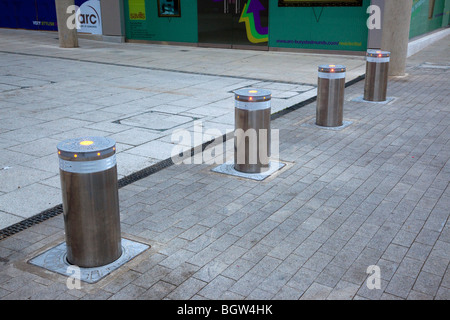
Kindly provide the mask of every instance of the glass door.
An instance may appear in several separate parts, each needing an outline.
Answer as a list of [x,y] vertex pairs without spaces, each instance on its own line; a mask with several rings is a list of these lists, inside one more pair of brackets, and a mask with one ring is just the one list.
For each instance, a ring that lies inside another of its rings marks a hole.
[[229,48],[257,49],[268,50],[268,0],[198,0],[198,41],[200,46],[209,46]]
[[203,46],[224,47],[231,48],[232,40],[232,16],[229,12],[229,4],[230,0],[198,0],[198,39],[199,45]]

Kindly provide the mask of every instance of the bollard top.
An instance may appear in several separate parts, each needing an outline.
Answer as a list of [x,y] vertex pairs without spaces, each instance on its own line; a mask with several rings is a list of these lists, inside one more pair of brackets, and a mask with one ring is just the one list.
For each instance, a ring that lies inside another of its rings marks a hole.
[[60,159],[71,161],[89,161],[100,160],[111,156],[116,153],[116,143],[112,138],[102,137],[89,136],[83,137],[65,140],[57,144],[58,155]]
[[264,89],[247,88],[243,89],[240,89],[235,91],[235,100],[252,103],[250,102],[263,102],[271,100],[271,91]]
[[318,70],[319,72],[326,73],[341,73],[346,72],[346,67],[342,65],[325,64],[323,65],[319,65]]
[[368,49],[366,55],[367,57],[376,58],[385,58],[390,57],[390,52],[386,51],[372,49]]

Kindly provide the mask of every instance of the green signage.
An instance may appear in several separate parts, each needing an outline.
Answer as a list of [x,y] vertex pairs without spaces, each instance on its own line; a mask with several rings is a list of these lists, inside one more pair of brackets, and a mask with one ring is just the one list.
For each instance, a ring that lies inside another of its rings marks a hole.
[[[303,6],[291,7],[280,7],[278,4],[271,1],[269,11],[269,46],[285,48],[319,50],[360,51],[365,51],[367,47],[368,29],[366,23],[369,16],[366,12],[367,8],[372,2],[369,0],[362,0],[362,6],[328,7],[320,7],[316,6],[310,7]],[[336,4],[340,1],[335,1]]]

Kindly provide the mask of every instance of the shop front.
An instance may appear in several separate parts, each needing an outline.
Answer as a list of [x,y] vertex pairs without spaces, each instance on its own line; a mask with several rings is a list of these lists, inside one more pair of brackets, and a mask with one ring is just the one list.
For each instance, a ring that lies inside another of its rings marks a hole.
[[366,25],[367,15],[366,11],[371,0],[330,0],[326,1],[280,0],[202,0],[195,1],[180,0],[124,0],[124,7],[127,41],[136,41],[188,43],[200,46],[262,50],[286,48],[291,49],[366,51],[368,32]]
[[[379,5],[382,11],[386,0],[74,0],[75,5],[80,8],[78,16],[79,33],[96,36],[93,38],[113,41],[144,42],[170,44],[185,44],[195,46],[260,50],[291,50],[363,54],[369,48],[376,48],[380,41],[372,41],[376,32],[368,27],[368,21],[373,20],[370,7],[375,4]],[[9,28],[45,31],[58,31],[54,0],[0,0],[0,28]],[[449,25],[450,0],[412,0],[410,39]]]

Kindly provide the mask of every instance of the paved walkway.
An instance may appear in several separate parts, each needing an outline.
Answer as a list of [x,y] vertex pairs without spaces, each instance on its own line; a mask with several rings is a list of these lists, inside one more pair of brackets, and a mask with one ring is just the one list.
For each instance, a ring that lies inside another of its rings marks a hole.
[[[311,125],[315,115],[315,102],[272,120],[272,128],[280,130],[280,159],[288,165],[263,183],[211,172],[216,165],[200,164],[174,165],[119,189],[123,238],[149,244],[151,248],[95,284],[82,283],[82,289],[68,290],[65,277],[29,264],[29,260],[64,241],[63,218],[59,215],[0,241],[0,298],[5,299],[377,299],[450,299],[450,226],[448,221],[450,202],[450,111],[448,103],[449,36],[408,59],[408,77],[390,78],[388,96],[395,99],[385,104],[357,101],[363,92],[364,82],[360,81],[346,89],[344,119],[353,123],[343,130],[328,130]],[[57,72],[56,83],[46,84],[56,90],[40,90],[41,86],[3,92],[7,98],[1,115],[18,109],[13,94],[38,92],[41,99],[47,93],[61,106],[49,106],[41,100],[34,101],[35,95],[20,94],[23,121],[31,121],[22,130],[32,130],[38,139],[47,139],[50,145],[67,136],[65,128],[80,135],[80,128],[90,128],[120,136],[117,132],[105,130],[113,117],[94,122],[85,108],[90,91],[104,112],[117,113],[122,120],[124,105],[132,106],[118,88],[140,84],[145,90],[126,91],[147,102],[168,96],[168,92],[144,94],[160,84],[173,84],[176,78],[190,90],[215,83],[221,89],[226,82],[231,90],[251,84],[249,79],[180,73],[150,69],[116,67],[69,60],[43,57],[36,77]],[[11,58],[5,70],[34,69],[29,55],[2,53],[2,57]],[[21,155],[26,153],[9,145],[9,139],[22,142],[20,133],[1,138],[2,148]],[[371,266],[379,266],[380,288],[369,289],[371,281],[367,269]],[[60,118],[44,118],[38,123],[28,119],[33,109],[49,117],[60,112]],[[187,100],[177,99],[159,105],[186,107]],[[89,80],[88,84],[65,73],[77,70]],[[140,134],[130,134],[129,139],[140,139],[147,128],[126,128],[130,130],[141,129]],[[45,124],[52,124],[57,133],[48,137],[47,127],[37,130]],[[160,80],[143,85],[144,80],[157,72]],[[61,88],[70,88],[72,93],[54,98]],[[57,175],[38,178],[39,184],[52,178],[56,186]],[[131,51],[157,48],[132,45]],[[79,97],[82,91],[84,99],[75,103],[66,98]],[[274,53],[237,52],[241,54],[270,55]],[[34,167],[46,171],[46,165],[34,163]],[[70,119],[61,128],[57,120]],[[196,84],[185,83],[206,76]],[[78,110],[78,118],[71,117],[73,110]],[[16,129],[8,128],[0,134],[7,134]],[[27,163],[35,161],[30,151]],[[105,82],[98,82],[99,70]],[[221,92],[221,99],[233,99]],[[137,116],[146,108],[133,111]],[[295,85],[314,85],[302,81]],[[74,63],[74,69],[62,67]],[[0,199],[11,194],[6,190]],[[90,72],[87,65],[97,67]],[[243,82],[230,84],[231,79]],[[283,99],[273,100],[274,106]],[[206,95],[212,89],[200,91]],[[123,146],[122,153],[131,150]],[[198,48],[182,48],[194,51]]]
[[57,143],[66,139],[88,135],[109,136],[117,141],[119,179],[170,157],[173,148],[172,133],[177,129],[194,130],[194,121],[201,121],[205,131],[213,127],[224,133],[234,130],[234,89],[252,86],[270,89],[274,96],[272,110],[273,114],[316,96],[317,66],[324,63],[339,63],[348,66],[347,82],[365,73],[364,57],[334,56],[170,46],[131,44],[116,44],[80,39],[80,49],[59,49],[56,33],[50,33],[0,29],[0,94],[1,100],[0,121],[0,230],[40,213],[61,203],[58,161],[55,151]]

